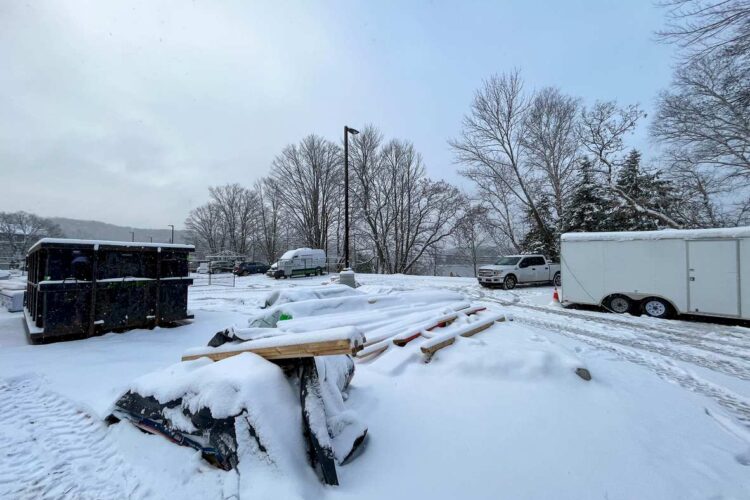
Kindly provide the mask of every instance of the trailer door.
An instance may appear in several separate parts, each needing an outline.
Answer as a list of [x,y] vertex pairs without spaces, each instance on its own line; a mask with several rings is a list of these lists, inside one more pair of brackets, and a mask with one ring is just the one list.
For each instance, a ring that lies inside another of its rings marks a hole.
[[739,297],[738,248],[737,241],[688,241],[689,312],[730,316],[739,316]]

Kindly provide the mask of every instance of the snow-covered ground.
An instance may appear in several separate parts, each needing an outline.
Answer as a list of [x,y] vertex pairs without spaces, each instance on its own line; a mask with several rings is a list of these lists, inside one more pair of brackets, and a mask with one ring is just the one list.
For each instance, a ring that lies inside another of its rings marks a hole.
[[[548,287],[520,288],[511,292],[482,289],[470,278],[357,275],[363,291],[374,294],[406,290],[448,289],[513,318],[441,351],[426,365],[414,346],[391,349],[375,360],[358,362],[347,404],[364,419],[370,430],[363,454],[339,469],[340,487],[324,487],[308,475],[282,479],[296,487],[279,489],[310,499],[456,498],[629,499],[750,498],[750,328],[619,316],[590,311],[562,310],[550,304],[552,290]],[[261,275],[237,279],[237,287],[193,287],[189,299],[195,318],[189,325],[170,329],[142,330],[44,346],[27,346],[19,313],[0,312],[0,456],[0,498],[228,498],[238,494],[238,473],[218,470],[203,462],[195,451],[140,432],[126,422],[107,427],[102,422],[116,398],[139,376],[175,363],[188,348],[205,345],[215,332],[233,324],[245,326],[271,290],[318,285],[328,277],[275,281]],[[573,373],[576,367],[586,367],[594,378],[587,383]],[[261,491],[256,498],[282,498],[278,491]]]

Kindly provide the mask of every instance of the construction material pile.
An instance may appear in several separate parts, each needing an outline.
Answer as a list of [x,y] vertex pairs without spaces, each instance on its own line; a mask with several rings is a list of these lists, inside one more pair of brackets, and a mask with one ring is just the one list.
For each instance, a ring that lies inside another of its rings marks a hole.
[[354,374],[354,358],[373,359],[393,345],[401,347],[421,337],[420,347],[427,362],[439,350],[452,344],[458,336],[470,336],[490,327],[505,316],[485,312],[483,307],[472,306],[461,294],[449,291],[407,292],[369,295],[342,284],[288,289],[268,295],[262,311],[249,319],[247,326],[229,328],[214,335],[207,346],[186,350],[181,362],[135,380],[115,405],[110,420],[128,419],[145,431],[162,435],[175,442],[199,450],[208,461],[224,469],[252,470],[251,477],[257,477],[257,470],[274,463],[274,470],[299,470],[307,461],[325,484],[338,484],[337,465],[343,465],[356,456],[367,434],[367,427],[355,412],[345,406],[349,384]]

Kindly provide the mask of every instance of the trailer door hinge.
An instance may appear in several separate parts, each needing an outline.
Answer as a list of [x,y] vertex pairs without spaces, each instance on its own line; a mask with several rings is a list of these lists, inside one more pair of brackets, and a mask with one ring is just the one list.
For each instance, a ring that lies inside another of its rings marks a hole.
[[691,281],[695,281],[695,277],[690,277],[689,280]]

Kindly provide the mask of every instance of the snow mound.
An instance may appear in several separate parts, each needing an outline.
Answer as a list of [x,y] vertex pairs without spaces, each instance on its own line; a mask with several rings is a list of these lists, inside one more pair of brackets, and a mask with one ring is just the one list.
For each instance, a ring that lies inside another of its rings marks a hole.
[[435,290],[437,291],[416,291],[393,294],[375,295],[361,294],[330,298],[302,300],[269,307],[259,314],[251,317],[248,321],[249,327],[279,328],[288,331],[303,332],[366,323],[379,319],[387,319],[388,315],[418,310],[420,308],[438,308],[442,304],[448,304],[465,300],[463,295],[457,292]]
[[[525,345],[507,345],[490,346],[482,340],[468,339],[462,339],[451,349],[446,349],[432,364],[449,374],[453,373],[468,376],[508,380],[531,381],[549,378],[556,379],[575,378],[575,370],[585,364],[578,358],[556,346],[542,347],[532,347]],[[503,335],[505,332],[488,332],[487,335]]]
[[277,290],[269,294],[264,301],[264,307],[269,307],[275,305],[279,305],[307,300],[363,295],[362,293],[346,285],[330,284],[332,285],[310,286],[300,287]]
[[[239,414],[243,409],[251,408],[259,412],[281,409],[295,397],[282,371],[279,367],[252,353],[244,353],[215,363],[206,357],[193,361],[177,363],[166,368],[140,377],[131,383],[129,390],[146,397],[151,396],[163,404],[182,398],[181,407],[195,414],[203,408],[209,409],[213,418],[223,418]],[[286,422],[280,419],[279,424],[283,426]],[[179,430],[192,431],[178,426]]]

